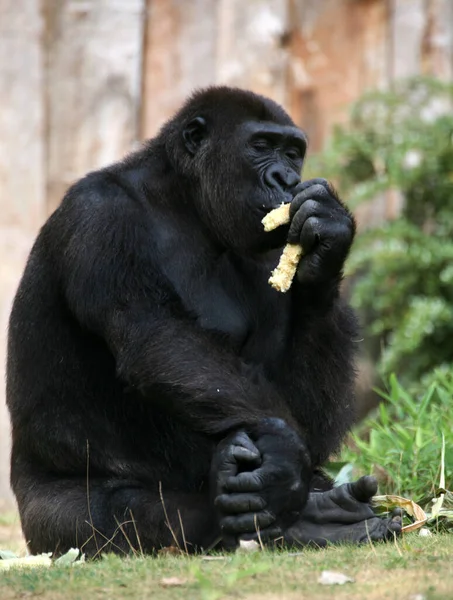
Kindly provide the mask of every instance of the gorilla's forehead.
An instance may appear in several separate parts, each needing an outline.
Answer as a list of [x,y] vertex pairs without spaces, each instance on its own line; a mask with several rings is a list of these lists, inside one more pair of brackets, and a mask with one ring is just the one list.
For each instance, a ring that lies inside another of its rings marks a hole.
[[273,121],[263,120],[257,121],[250,120],[240,125],[238,129],[244,137],[259,137],[260,135],[281,137],[296,142],[300,142],[305,148],[308,142],[306,134],[302,130],[295,126],[285,125],[280,124]]

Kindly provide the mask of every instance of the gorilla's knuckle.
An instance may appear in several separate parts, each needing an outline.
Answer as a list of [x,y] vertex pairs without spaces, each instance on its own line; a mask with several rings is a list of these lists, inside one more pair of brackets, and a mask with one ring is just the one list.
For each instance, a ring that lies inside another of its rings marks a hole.
[[304,220],[310,217],[313,212],[319,211],[320,207],[320,203],[316,200],[311,198],[305,201],[301,206],[298,213]]
[[276,521],[276,516],[274,512],[269,510],[267,510],[255,515],[255,518],[258,524],[262,527],[266,527],[270,525]]
[[303,231],[308,232],[310,231],[314,233],[320,233],[322,229],[322,222],[320,218],[316,216],[310,216],[305,220],[303,228]]
[[218,508],[222,508],[226,506],[228,504],[228,500],[229,496],[226,494],[219,494],[214,500],[214,506]]
[[[330,192],[327,188],[326,190],[326,185],[320,183],[316,183],[311,189],[310,187],[310,195],[324,197]],[[327,182],[326,183],[328,186]]]
[[321,178],[316,178],[314,181],[319,185],[325,188],[330,188],[330,184],[328,180],[324,178],[320,177]]
[[339,226],[337,230],[337,234],[336,234],[338,238],[347,240],[351,239],[352,235],[352,229],[350,225],[347,221],[343,221]]
[[295,481],[294,481],[290,487],[290,491],[295,494],[301,493],[303,491],[303,487],[301,481],[299,480]]
[[279,417],[268,417],[262,420],[257,430],[258,437],[269,434],[281,434],[289,428],[285,420]]

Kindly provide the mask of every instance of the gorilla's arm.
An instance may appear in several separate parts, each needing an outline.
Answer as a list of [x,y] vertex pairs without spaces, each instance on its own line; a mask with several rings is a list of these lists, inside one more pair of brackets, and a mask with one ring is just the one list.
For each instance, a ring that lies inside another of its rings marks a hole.
[[[159,266],[159,254],[153,240],[153,227],[147,209],[130,199],[120,186],[103,182],[101,193],[92,183],[88,191],[84,187],[73,189],[53,221],[60,220],[48,232],[59,236],[54,242],[54,260],[59,263],[65,297],[70,310],[80,324],[104,339],[115,359],[118,378],[140,391],[147,400],[161,402],[161,408],[187,423],[194,430],[213,435],[221,435],[235,428],[244,427],[252,433],[266,417],[281,417],[288,423],[293,422],[275,390],[263,379],[253,383],[243,374],[241,360],[223,348],[208,332],[200,330],[187,313]],[[184,248],[175,247],[175,252],[180,252],[184,262]]]
[[310,423],[309,429],[303,432],[315,466],[322,464],[337,447],[353,419],[354,373],[354,360],[359,337],[357,321],[353,312],[340,297],[340,287],[343,267],[355,233],[355,223],[352,216],[336,195],[326,180],[316,179],[300,183],[290,207],[291,223],[287,241],[303,245],[304,253],[291,289],[292,307],[291,350],[280,370],[276,372],[274,380],[279,380],[281,390],[285,390],[293,412],[302,427],[304,423]]

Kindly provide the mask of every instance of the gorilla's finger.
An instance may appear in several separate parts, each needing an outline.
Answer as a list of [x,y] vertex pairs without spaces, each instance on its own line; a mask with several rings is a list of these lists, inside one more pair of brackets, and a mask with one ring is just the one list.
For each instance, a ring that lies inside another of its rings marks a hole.
[[222,494],[216,498],[214,504],[220,511],[226,514],[237,514],[260,511],[266,507],[266,500],[259,495],[243,493],[241,494]]
[[233,475],[237,474],[237,466],[238,462],[245,462],[257,466],[261,465],[261,456],[259,451],[245,432],[238,432],[220,442],[217,452],[217,458],[218,470],[225,474],[229,472]]
[[299,222],[294,223],[295,219],[291,225],[288,235],[288,242],[294,244],[299,243],[302,247],[305,255],[310,253],[319,240],[321,229],[321,220],[314,216],[306,219],[301,229]]
[[263,483],[258,469],[250,472],[242,472],[235,476],[228,477],[225,482],[224,489],[230,492],[255,492],[263,490]]
[[229,438],[228,437],[228,442],[232,445],[237,446],[241,446],[248,449],[253,452],[259,453],[251,438],[249,436],[245,431],[239,431]]
[[222,532],[233,533],[237,534],[244,533],[253,533],[259,530],[264,529],[275,522],[276,518],[270,511],[262,511],[261,512],[240,514],[236,516],[228,516],[221,518],[219,522]]
[[250,464],[255,465],[256,467],[260,466],[261,462],[261,457],[260,453],[256,450],[257,451],[252,451],[246,448],[239,446],[234,446],[232,449],[232,454],[234,458],[237,462],[246,462]]
[[398,535],[401,533],[402,529],[402,522],[401,517],[394,517],[389,521],[387,526],[390,533],[394,533]]
[[300,208],[309,200],[316,201],[321,207],[333,209],[338,207],[338,202],[329,188],[321,184],[313,184],[308,186],[301,192],[297,193],[291,202],[290,207],[290,218],[292,219]]
[[315,185],[320,185],[324,187],[329,191],[331,190],[331,186],[327,180],[323,178],[314,178],[298,183],[293,190],[293,194],[294,198],[302,192],[311,187]]
[[234,551],[238,546],[238,540],[237,536],[225,533],[223,533],[222,536],[222,548],[228,551]]
[[378,486],[376,478],[372,476],[364,476],[356,481],[348,484],[349,493],[357,500],[360,502],[369,502],[374,495],[376,495]]
[[298,238],[301,230],[308,218],[313,217],[320,217],[324,216],[328,217],[329,211],[323,207],[319,202],[313,199],[307,199],[295,213],[291,222],[288,234],[288,240],[295,243],[298,242]]

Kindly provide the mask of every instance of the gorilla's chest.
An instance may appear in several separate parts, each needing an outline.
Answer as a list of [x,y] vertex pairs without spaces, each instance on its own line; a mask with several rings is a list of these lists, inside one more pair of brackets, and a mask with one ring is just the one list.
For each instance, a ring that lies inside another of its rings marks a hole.
[[262,364],[276,359],[284,350],[289,318],[289,308],[286,298],[275,293],[267,284],[267,273],[253,273],[240,271],[227,261],[209,272],[189,278],[186,272],[186,285],[180,289],[180,296],[187,311],[195,318],[197,326],[219,338],[222,344],[250,362]]
[[193,289],[186,301],[192,313],[196,315],[197,325],[204,330],[214,332],[230,340],[235,346],[242,347],[252,331],[253,323],[246,306],[241,305],[236,298],[223,288],[219,280],[205,281],[202,286]]

